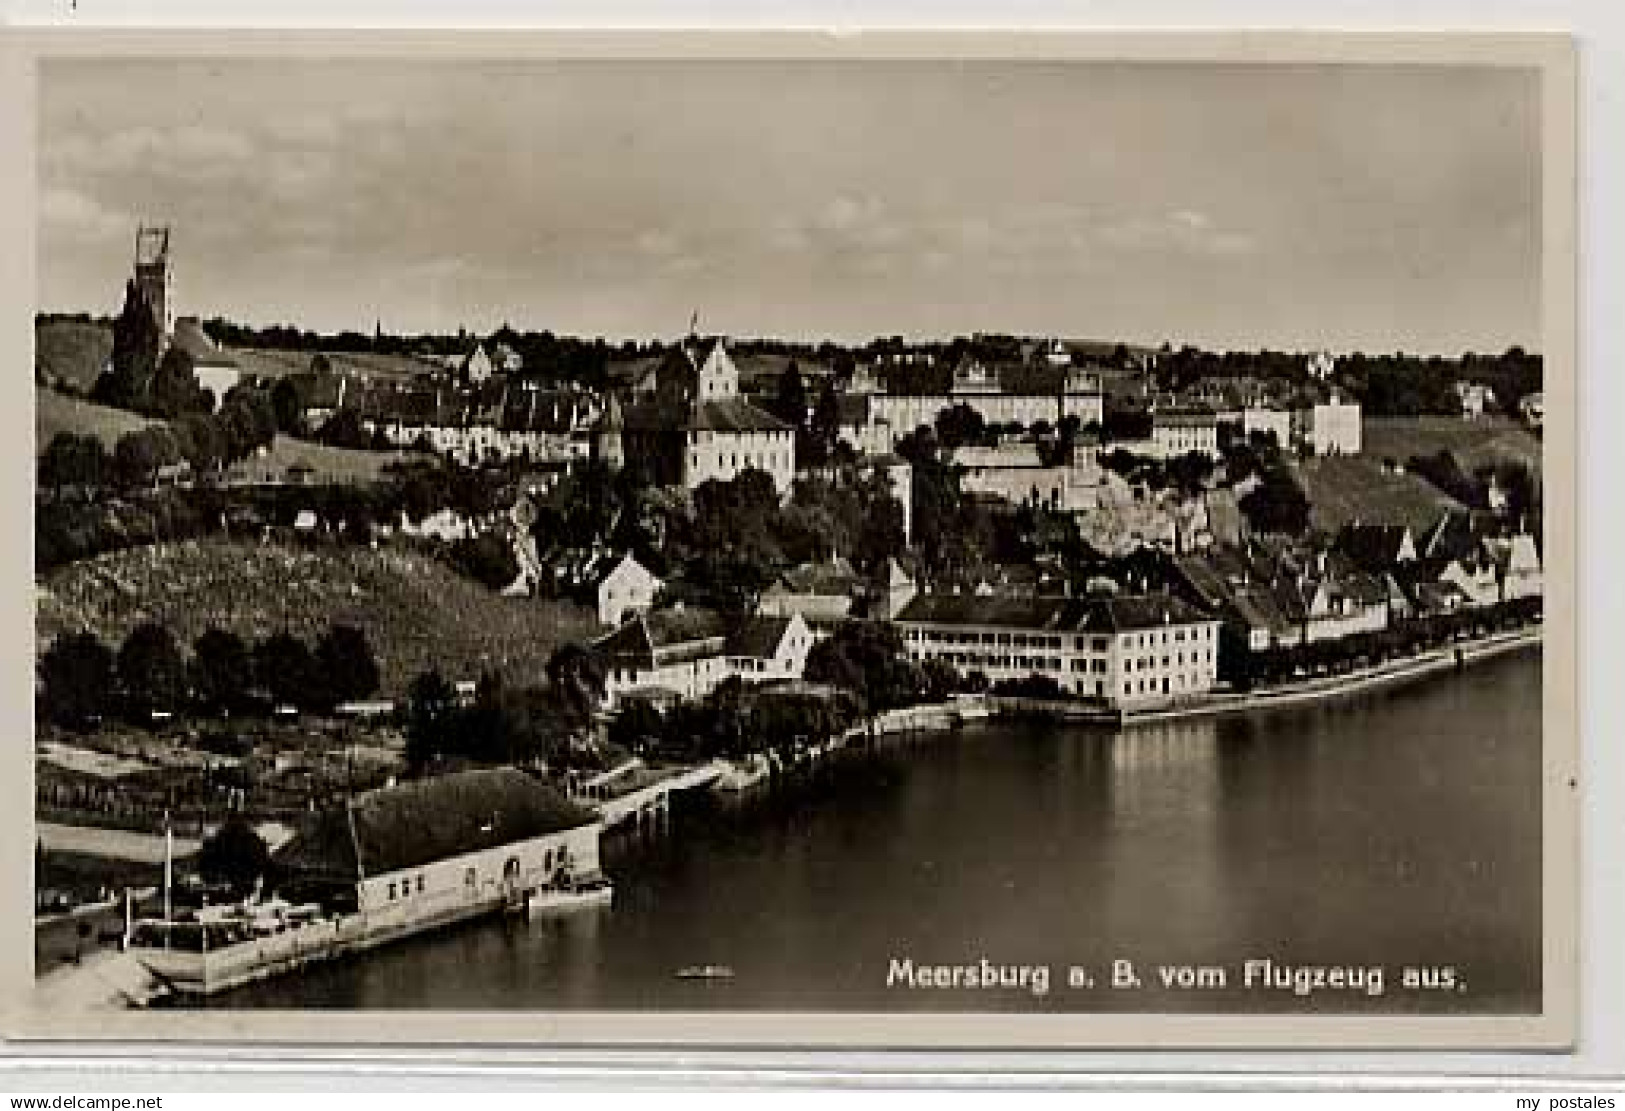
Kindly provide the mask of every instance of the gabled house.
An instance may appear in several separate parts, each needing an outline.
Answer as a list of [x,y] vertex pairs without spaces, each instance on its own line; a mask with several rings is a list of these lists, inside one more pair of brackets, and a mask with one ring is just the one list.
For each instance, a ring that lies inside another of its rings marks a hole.
[[1475,419],[1483,417],[1488,409],[1495,405],[1496,399],[1493,389],[1486,384],[1474,382],[1456,382],[1453,388],[1460,404],[1463,417],[1469,419]]
[[739,372],[722,339],[715,339],[704,356],[698,340],[691,337],[655,367],[653,388],[644,394],[647,399],[625,407],[622,439],[626,456],[646,466],[657,485],[679,485],[691,490],[710,480],[729,481],[754,468],[770,475],[779,494],[786,494],[795,476],[794,427],[752,404],[739,393]]
[[1365,633],[1380,632],[1387,629],[1389,597],[1385,581],[1373,575],[1357,571],[1337,575],[1322,573],[1305,577],[1289,587],[1288,598],[1298,606],[1307,641],[1327,640]]
[[1437,581],[1450,584],[1457,588],[1466,599],[1466,604],[1474,608],[1492,606],[1501,601],[1500,577],[1494,560],[1484,553],[1476,553],[1464,559],[1452,559],[1445,562],[1437,576]]
[[726,679],[736,676],[751,682],[800,679],[814,637],[801,616],[781,617],[756,615],[733,621],[712,610],[682,607],[666,610],[633,613],[619,628],[593,643],[604,661],[606,672],[606,706],[613,708],[623,697],[652,691],[682,699],[703,699]]
[[813,634],[807,622],[797,614],[786,617],[755,615],[744,619],[730,634],[726,645],[728,664],[732,674],[753,682],[801,679],[807,656],[814,642]]
[[903,569],[895,558],[888,558],[881,580],[876,585],[875,593],[871,597],[869,608],[869,617],[892,621],[918,595],[918,588],[915,582]]
[[831,627],[852,615],[856,596],[861,584],[860,578],[845,557],[836,556],[829,561],[803,564],[784,572],[762,594],[758,604],[758,614],[783,617],[801,615],[812,627]]
[[1538,429],[1542,427],[1544,418],[1544,393],[1538,391],[1526,395],[1521,399],[1518,406],[1520,415],[1531,427]]
[[1540,597],[1543,593],[1543,580],[1541,558],[1534,536],[1526,533],[1510,537],[1485,540],[1486,553],[1495,565],[1501,586],[1501,600],[1506,601],[1527,597]]
[[494,372],[494,365],[483,344],[477,344],[461,366],[461,379],[471,385],[478,386],[487,381]]
[[655,597],[662,585],[662,580],[637,561],[631,553],[627,553],[596,577],[595,598],[598,619],[601,624],[611,627],[618,627],[630,613],[648,611],[653,605]]

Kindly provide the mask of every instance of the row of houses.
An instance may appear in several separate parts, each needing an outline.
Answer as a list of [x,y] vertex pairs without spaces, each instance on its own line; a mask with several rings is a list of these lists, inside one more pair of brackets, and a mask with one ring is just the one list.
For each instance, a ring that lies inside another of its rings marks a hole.
[[1205,379],[1193,384],[1177,398],[1153,403],[1153,420],[1159,408],[1166,405],[1170,412],[1210,414],[1212,428],[1225,423],[1249,438],[1255,433],[1272,435],[1282,449],[1303,450],[1316,456],[1360,454],[1362,447],[1363,409],[1357,400],[1338,386],[1318,382],[1307,386],[1265,379],[1245,377],[1230,379]]
[[501,377],[466,386],[430,380],[380,379],[321,368],[289,375],[308,427],[319,428],[342,411],[354,411],[364,432],[403,449],[427,443],[432,450],[469,464],[522,457],[539,461],[581,459],[591,453],[591,432],[604,413],[602,396],[580,387],[544,387],[538,383]]
[[1350,524],[1326,550],[1258,543],[1219,546],[1175,558],[1175,589],[1205,611],[1219,615],[1255,652],[1384,631],[1403,619],[1442,615],[1542,595],[1543,586],[1539,548],[1532,534],[1482,535],[1465,514],[1446,514],[1418,540],[1405,525]]

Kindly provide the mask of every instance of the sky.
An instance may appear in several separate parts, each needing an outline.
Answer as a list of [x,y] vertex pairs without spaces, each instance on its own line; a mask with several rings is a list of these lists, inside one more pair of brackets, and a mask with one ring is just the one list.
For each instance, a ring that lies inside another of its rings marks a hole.
[[139,221],[170,224],[179,313],[324,330],[487,331],[501,325],[615,339],[681,335],[695,312],[709,333],[859,341],[880,334],[939,339],[980,330],[1221,348],[1445,353],[1540,347],[1540,102],[1535,71],[1478,67],[945,62],[56,60],[42,63],[39,87],[39,307],[51,311],[117,312]]

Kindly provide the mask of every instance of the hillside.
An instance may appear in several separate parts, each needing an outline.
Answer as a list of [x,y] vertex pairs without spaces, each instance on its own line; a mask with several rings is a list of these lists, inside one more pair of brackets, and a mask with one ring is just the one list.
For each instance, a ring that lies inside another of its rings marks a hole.
[[[247,482],[277,482],[287,479],[289,468],[300,465],[310,469],[312,482],[332,481],[351,482],[376,480],[383,468],[392,462],[412,458],[414,453],[403,451],[378,452],[339,448],[279,435],[268,453],[232,468],[232,477]],[[122,434],[158,422],[121,409],[110,408],[39,387],[36,391],[36,453],[42,451],[56,433],[63,431],[96,435],[110,451]]]
[[54,320],[35,325],[36,373],[69,383],[87,391],[93,385],[112,352],[113,340],[112,330],[108,325],[65,320]]
[[1538,474],[1541,467],[1541,443],[1528,429],[1514,421],[1503,419],[1465,420],[1453,417],[1383,418],[1368,417],[1362,422],[1363,453],[1377,459],[1390,458],[1402,463],[1414,457],[1434,455],[1443,450],[1451,451],[1469,473],[1481,466],[1505,461],[1522,463]]
[[122,434],[159,422],[128,411],[99,405],[43,388],[35,388],[35,402],[36,452],[43,451],[53,436],[62,431],[96,435],[110,451]]
[[[373,378],[406,379],[441,370],[433,364],[414,358],[363,352],[326,352],[327,359],[334,371]],[[232,348],[229,352],[245,375],[268,378],[277,378],[309,370],[317,352],[313,350],[289,350],[265,348]]]
[[163,622],[187,645],[212,624],[251,639],[286,629],[312,643],[334,621],[363,627],[379,659],[386,694],[401,694],[414,675],[434,664],[452,679],[476,678],[483,670],[496,669],[511,683],[540,683],[551,651],[564,641],[589,639],[600,631],[590,610],[564,603],[496,595],[425,556],[406,551],[331,547],[313,549],[211,540],[125,550],[79,563],[48,576],[37,589],[36,634],[42,646],[64,631],[90,629],[115,646],[137,624],[149,619]]
[[1311,505],[1310,526],[1333,533],[1351,522],[1407,524],[1417,534],[1433,524],[1446,509],[1462,510],[1461,504],[1416,475],[1385,472],[1379,457],[1365,456],[1331,456],[1303,462],[1298,468],[1298,476]]

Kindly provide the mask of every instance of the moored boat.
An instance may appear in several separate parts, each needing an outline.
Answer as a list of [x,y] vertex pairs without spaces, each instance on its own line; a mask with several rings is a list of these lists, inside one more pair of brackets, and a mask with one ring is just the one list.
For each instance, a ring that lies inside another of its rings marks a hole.
[[559,881],[538,888],[528,893],[525,903],[526,914],[531,917],[546,916],[578,910],[611,905],[613,898],[613,885],[605,876],[599,875]]
[[734,971],[731,967],[724,965],[696,965],[679,969],[674,975],[680,979],[726,980],[734,978]]
[[758,753],[737,762],[730,762],[727,769],[719,775],[713,785],[715,790],[728,793],[737,793],[758,785],[768,779],[772,772],[772,764],[765,755]]

